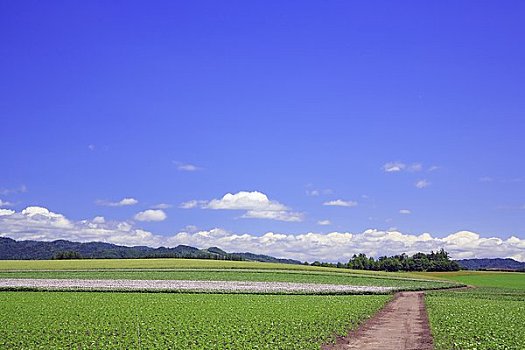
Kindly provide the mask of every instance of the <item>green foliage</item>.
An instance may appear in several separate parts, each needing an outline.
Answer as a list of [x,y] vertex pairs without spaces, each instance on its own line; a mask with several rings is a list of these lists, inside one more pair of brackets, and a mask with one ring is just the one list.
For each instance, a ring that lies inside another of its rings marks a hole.
[[497,295],[493,290],[487,291],[444,293],[437,293],[427,296],[426,301],[436,350],[447,349],[475,350],[523,349],[525,345],[525,294],[519,295]]
[[0,296],[0,349],[201,349],[319,349],[321,343],[333,340],[333,331],[341,335],[380,309],[390,296],[291,296],[139,293],[3,292]]
[[442,249],[437,252],[431,252],[430,254],[418,253],[410,257],[405,254],[397,255],[390,257],[382,256],[377,261],[372,257],[368,257],[364,254],[354,255],[344,267],[352,269],[365,270],[378,270],[391,272],[402,271],[457,271],[460,269],[458,264],[454,261],[449,259],[448,253]]
[[476,286],[477,288],[443,292],[433,292],[427,293],[426,302],[436,350],[453,349],[470,350],[525,349],[525,274],[508,272],[481,272],[459,271],[461,272],[437,273],[440,277]]
[[60,251],[56,252],[53,256],[53,259],[57,260],[74,259],[82,259],[82,255],[79,252],[75,251],[67,250],[69,251]]

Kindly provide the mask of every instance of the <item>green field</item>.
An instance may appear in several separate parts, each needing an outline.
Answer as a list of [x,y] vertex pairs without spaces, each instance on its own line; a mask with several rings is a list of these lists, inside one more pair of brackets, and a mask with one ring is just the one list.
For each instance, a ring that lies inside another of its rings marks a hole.
[[389,277],[381,275],[366,275],[360,274],[338,273],[328,271],[260,270],[198,269],[185,269],[181,270],[108,270],[77,271],[69,270],[57,271],[16,271],[12,272],[0,271],[0,278],[35,278],[68,279],[123,279],[146,280],[204,280],[227,281],[245,281],[315,283],[369,286],[381,286],[398,287],[402,289],[427,289],[451,286],[454,284],[435,281],[418,280],[409,278]]
[[[342,335],[376,312],[390,299],[391,295],[275,295],[152,293],[128,292],[113,293],[87,292],[16,292],[0,291],[0,349],[46,349],[50,348],[79,349],[141,349],[319,349],[320,344],[333,340],[336,333]],[[0,261],[0,278],[62,278],[85,279],[160,279],[297,282],[399,287],[405,289],[428,289],[440,287],[460,286],[464,281],[458,280],[442,283],[439,279],[454,277],[445,275],[375,272],[268,263],[173,259],[147,259],[141,260],[17,261]],[[427,300],[438,339],[440,330],[447,330],[448,325],[437,314],[446,308],[440,304],[444,300],[446,305],[462,304],[456,292],[433,292]]]
[[300,265],[243,261],[208,260],[198,259],[81,259],[79,260],[0,260],[0,271],[9,271],[28,270],[32,271],[41,270],[113,270],[118,269],[131,270],[137,270],[141,269],[150,270],[172,270],[195,269],[228,269],[237,270],[241,269],[262,270],[310,271],[315,272],[324,272],[347,273],[354,275],[380,276],[408,278],[420,278],[440,279],[431,275],[423,277],[415,273],[399,272],[395,273],[380,271],[370,271]]
[[457,272],[429,273],[420,274],[425,277],[432,276],[441,278],[478,287],[488,287],[512,289],[518,289],[525,290],[525,273],[511,272],[494,272],[484,271],[480,272],[476,271],[459,271]]
[[468,284],[476,288],[466,290],[431,292],[427,294],[426,301],[436,350],[447,349],[474,349],[481,350],[504,349],[525,349],[525,274],[521,273],[499,272],[461,272],[452,273],[439,273],[440,277]]
[[334,332],[342,335],[350,328],[354,328],[360,321],[376,312],[391,297],[378,295],[356,296],[305,296],[184,294],[141,293],[1,292],[0,297],[0,349],[71,349],[250,349],[319,349],[321,343],[332,340]]

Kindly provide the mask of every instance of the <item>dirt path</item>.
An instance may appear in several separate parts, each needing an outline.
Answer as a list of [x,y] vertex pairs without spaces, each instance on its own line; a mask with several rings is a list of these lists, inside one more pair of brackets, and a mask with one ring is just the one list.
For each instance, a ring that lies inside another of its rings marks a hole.
[[393,300],[388,304],[377,314],[358,329],[349,333],[346,337],[340,337],[336,344],[324,345],[321,350],[341,350],[345,349],[378,350],[384,349],[395,350],[433,350],[433,344],[429,326],[428,319],[424,303],[424,294],[421,292],[403,292],[397,294]]

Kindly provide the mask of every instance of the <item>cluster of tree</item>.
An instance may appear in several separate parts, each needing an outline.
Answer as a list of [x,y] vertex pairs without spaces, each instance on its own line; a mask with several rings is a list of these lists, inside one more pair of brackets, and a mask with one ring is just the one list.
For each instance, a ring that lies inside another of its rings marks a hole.
[[62,260],[77,259],[81,259],[83,258],[81,254],[80,253],[76,251],[69,250],[67,251],[59,251],[55,253],[54,254],[52,258],[54,260]]
[[383,256],[376,260],[372,257],[368,257],[363,253],[356,255],[355,253],[352,258],[346,263],[340,263],[335,264],[316,261],[311,264],[313,266],[319,266],[366,270],[387,271],[391,272],[400,271],[456,271],[460,270],[460,266],[456,261],[450,260],[447,252],[443,248],[439,251],[428,254],[423,253],[419,253],[409,256],[406,254],[396,255],[389,257]]

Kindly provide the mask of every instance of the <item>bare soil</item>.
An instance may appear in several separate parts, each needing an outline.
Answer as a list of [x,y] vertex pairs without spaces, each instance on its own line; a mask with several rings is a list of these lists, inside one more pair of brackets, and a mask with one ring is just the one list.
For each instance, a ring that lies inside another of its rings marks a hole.
[[430,330],[427,312],[425,308],[423,292],[400,292],[379,312],[356,330],[350,332],[347,336],[338,338],[336,344],[327,344],[322,346],[322,350],[344,350],[348,349],[375,350],[389,349],[390,350],[433,350],[433,342]]

